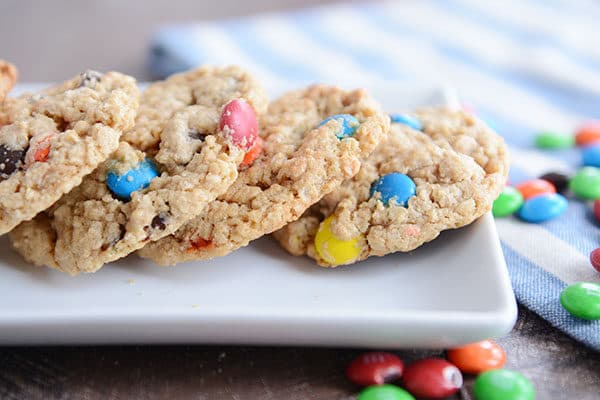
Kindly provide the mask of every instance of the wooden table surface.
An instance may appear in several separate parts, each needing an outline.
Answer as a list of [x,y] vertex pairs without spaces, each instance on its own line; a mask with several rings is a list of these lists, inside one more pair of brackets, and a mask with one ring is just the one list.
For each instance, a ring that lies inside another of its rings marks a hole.
[[[141,346],[137,347],[66,347],[0,348],[0,399],[234,399],[353,399],[358,390],[345,379],[344,366],[361,351],[356,349],[176,346]],[[111,0],[79,1],[57,0],[52,2],[3,0],[0,5],[0,56],[18,64],[23,81],[45,81],[60,80],[87,68],[103,70],[116,69],[145,80],[149,78],[144,66],[148,38],[157,23],[216,18],[322,3],[318,0],[257,0],[244,2],[235,0],[203,1],[194,0],[134,1]],[[518,322],[510,335],[499,340],[508,353],[508,367],[522,372],[534,381],[539,399],[600,399],[600,355],[582,346],[554,329],[534,314],[521,307]],[[398,352],[407,361],[430,355],[442,355],[441,351],[410,350]],[[461,398],[471,398],[466,391]],[[467,378],[468,388],[473,379]]]

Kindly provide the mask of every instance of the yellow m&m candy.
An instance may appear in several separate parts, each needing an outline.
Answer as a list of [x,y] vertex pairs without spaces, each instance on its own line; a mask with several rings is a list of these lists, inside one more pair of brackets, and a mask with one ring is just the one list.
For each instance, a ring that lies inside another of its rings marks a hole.
[[340,265],[350,263],[356,260],[360,254],[361,250],[359,246],[359,238],[355,238],[345,241],[336,238],[330,228],[331,222],[333,219],[333,215],[326,218],[321,224],[315,238],[315,248],[320,257],[328,263],[332,265]]

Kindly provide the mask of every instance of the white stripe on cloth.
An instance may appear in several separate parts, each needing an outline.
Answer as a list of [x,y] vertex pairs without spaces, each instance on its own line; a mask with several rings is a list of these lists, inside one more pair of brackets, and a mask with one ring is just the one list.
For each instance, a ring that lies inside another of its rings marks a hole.
[[570,175],[575,172],[575,169],[569,164],[555,157],[548,157],[536,150],[528,150],[516,147],[511,147],[509,152],[511,165],[525,172],[530,176],[539,176],[551,171],[559,171],[568,175]]
[[497,218],[496,225],[499,235],[504,244],[508,246],[536,265],[552,274],[567,284],[583,281],[600,283],[600,274],[591,267],[589,259],[574,248],[542,227],[535,224],[521,222],[513,218]]
[[[436,7],[436,2],[412,2],[408,3],[384,3],[384,8],[388,10],[391,17],[402,21],[404,25],[415,27],[426,31],[437,38],[467,51],[474,56],[489,63],[512,69],[518,69],[547,80],[561,82],[565,85],[578,87],[584,90],[592,90],[600,94],[600,74],[596,71],[579,64],[554,47],[536,45],[530,45],[510,39],[501,32],[488,28],[483,24],[475,24],[468,19],[445,11],[443,7]],[[435,29],[431,29],[431,21],[435,21]]]
[[581,13],[575,16],[566,12],[561,8],[553,10],[539,2],[535,3],[521,0],[487,1],[473,0],[456,0],[466,6],[497,20],[519,25],[528,30],[534,30],[541,35],[551,37],[565,47],[575,49],[583,54],[587,54],[597,62],[600,62],[600,46],[598,46],[598,26],[597,15]]
[[[544,126],[551,126],[558,130],[571,131],[581,120],[585,119],[583,115],[569,113],[548,103],[542,98],[532,94],[528,91],[484,73],[476,68],[462,63],[453,61],[441,55],[432,48],[427,41],[421,38],[410,38],[387,33],[361,16],[350,7],[337,7],[333,10],[324,10],[319,21],[314,22],[321,25],[332,35],[356,47],[357,54],[360,54],[361,48],[370,48],[374,45],[384,48],[390,59],[400,71],[406,71],[422,81],[450,83],[455,82],[461,84],[456,86],[463,97],[494,111],[502,117],[533,129],[539,129],[539,124],[533,126],[531,121],[542,121]],[[359,31],[355,26],[363,26]]]

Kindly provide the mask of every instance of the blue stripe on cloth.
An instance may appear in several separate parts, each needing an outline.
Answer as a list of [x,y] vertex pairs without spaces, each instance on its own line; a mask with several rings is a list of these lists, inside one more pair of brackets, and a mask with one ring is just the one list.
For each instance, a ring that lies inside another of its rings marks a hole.
[[600,62],[573,49],[564,46],[558,41],[542,32],[536,32],[523,25],[501,20],[488,13],[472,8],[456,0],[448,0],[444,1],[435,2],[435,5],[444,9],[444,11],[468,18],[470,22],[476,23],[484,29],[490,29],[497,32],[501,32],[515,42],[524,44],[530,46],[552,46],[579,64],[594,70],[600,70]]
[[600,321],[586,321],[571,316],[561,305],[559,301],[560,293],[566,286],[563,282],[528,260],[504,244],[502,246],[513,288],[520,303],[535,312],[548,321],[555,327],[596,350],[600,350]]
[[392,18],[377,7],[360,5],[361,14],[369,19],[376,26],[380,27],[387,32],[399,36],[411,36],[417,39],[424,39],[439,52],[455,62],[471,66],[497,79],[525,89],[564,109],[594,117],[600,118],[600,95],[590,92],[581,91],[574,88],[563,88],[555,87],[544,80],[532,80],[530,74],[514,70],[509,70],[486,62],[459,47],[438,40],[427,31],[411,28]]

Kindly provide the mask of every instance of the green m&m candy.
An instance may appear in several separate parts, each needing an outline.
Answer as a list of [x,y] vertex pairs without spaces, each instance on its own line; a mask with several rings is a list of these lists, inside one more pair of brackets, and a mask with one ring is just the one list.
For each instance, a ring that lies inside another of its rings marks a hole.
[[563,307],[573,316],[587,320],[600,320],[600,284],[588,282],[579,282],[571,285],[564,289],[560,296],[560,301]]
[[536,147],[544,149],[561,149],[573,147],[575,144],[575,139],[573,135],[553,132],[544,131],[537,134],[535,138],[535,143]]
[[531,382],[525,377],[519,373],[514,371],[503,369],[498,369],[485,372],[479,375],[476,379],[473,388],[473,392],[477,400],[531,400],[535,399],[535,391]]
[[504,217],[512,214],[519,210],[519,208],[523,205],[524,199],[521,193],[513,187],[507,186],[493,203],[492,212],[495,217]]
[[584,167],[578,171],[569,181],[569,188],[574,192],[577,197],[587,200],[591,200],[600,199],[600,168],[592,167]]
[[384,385],[371,386],[363,390],[358,397],[358,400],[415,400],[415,398],[408,392],[394,385],[388,384],[382,384]]

